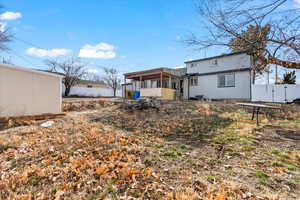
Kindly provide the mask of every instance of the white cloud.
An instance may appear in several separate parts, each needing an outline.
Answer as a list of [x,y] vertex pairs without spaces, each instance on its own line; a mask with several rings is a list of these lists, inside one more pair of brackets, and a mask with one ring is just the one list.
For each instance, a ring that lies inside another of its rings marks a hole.
[[71,50],[67,49],[53,49],[49,50],[36,48],[30,48],[26,50],[26,52],[28,55],[40,57],[55,57],[63,55],[67,55],[67,54],[71,53]]
[[1,23],[0,24],[0,32],[4,32],[6,29],[5,30],[7,23],[3,22]]
[[106,43],[100,43],[94,46],[88,44],[84,46],[81,48],[78,56],[82,58],[89,58],[106,59],[111,59],[117,56],[114,50],[115,48],[114,46]]
[[92,73],[98,73],[101,72],[97,69],[88,69],[87,72]]
[[296,8],[300,8],[300,0],[294,0],[295,6]]
[[185,67],[182,65],[178,66],[173,68],[176,69],[180,69]]
[[22,14],[19,12],[5,12],[0,15],[0,20],[14,20],[22,17]]

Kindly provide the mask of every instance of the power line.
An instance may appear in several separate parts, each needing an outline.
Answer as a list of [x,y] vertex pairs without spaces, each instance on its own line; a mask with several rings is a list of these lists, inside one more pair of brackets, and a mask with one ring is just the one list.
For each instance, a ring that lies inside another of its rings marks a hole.
[[14,36],[14,40],[15,39],[28,45],[41,49],[47,49],[45,48],[44,48],[38,45],[36,45],[31,42],[26,41],[22,39],[18,38]]
[[23,56],[19,55],[16,51],[11,50],[9,51],[8,52],[8,53],[14,56],[16,56],[26,62],[33,66],[37,66],[36,67],[38,66],[35,64],[34,64]]

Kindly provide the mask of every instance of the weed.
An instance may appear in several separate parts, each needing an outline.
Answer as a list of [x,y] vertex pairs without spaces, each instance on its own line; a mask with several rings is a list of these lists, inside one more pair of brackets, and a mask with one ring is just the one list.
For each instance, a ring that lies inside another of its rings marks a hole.
[[276,155],[278,155],[282,152],[278,151],[280,150],[274,149],[273,150],[272,149],[270,153]]
[[16,147],[10,144],[0,144],[0,153],[2,153],[10,148],[16,148]]
[[228,147],[229,148],[226,148],[227,153],[228,151],[228,155],[233,156],[241,156],[241,154],[238,150]]
[[174,175],[178,174],[177,173],[177,171],[175,170],[169,170],[168,173]]
[[35,176],[32,176],[28,179],[27,184],[34,186],[40,185],[39,184],[41,180],[40,178]]
[[96,200],[99,194],[100,193],[93,193],[87,196],[87,200]]
[[182,155],[181,152],[175,151],[170,151],[163,153],[163,156],[165,156],[173,158],[177,158],[177,157]]
[[256,147],[249,145],[245,145],[242,147],[242,151],[248,152],[253,151],[257,148]]
[[269,175],[268,175],[264,172],[260,170],[257,170],[256,173],[256,175],[260,182],[265,183],[268,181],[269,177]]
[[277,167],[282,167],[285,165],[281,162],[275,161],[271,163],[272,166]]
[[207,177],[207,181],[213,184],[217,182],[217,181],[221,179],[217,176],[215,175],[211,175]]
[[152,165],[152,161],[150,159],[146,158],[144,160],[144,164],[149,167],[150,166]]

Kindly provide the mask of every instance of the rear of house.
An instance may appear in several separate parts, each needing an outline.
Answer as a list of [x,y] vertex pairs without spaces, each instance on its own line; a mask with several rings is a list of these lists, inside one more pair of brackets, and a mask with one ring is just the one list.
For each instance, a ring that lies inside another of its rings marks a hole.
[[[125,82],[123,85],[123,97],[130,98],[134,92],[139,92],[141,97],[158,97],[158,98],[171,100],[178,99],[181,93],[184,93],[180,89],[182,85],[183,76],[185,73],[185,69],[160,68],[155,68],[153,69],[147,70],[128,73],[124,74]],[[126,80],[130,80],[130,83],[126,83]]]
[[252,76],[251,71],[252,61],[252,57],[244,52],[243,52],[228,54],[214,57],[195,60],[185,62],[187,68],[187,72],[186,76],[184,80],[184,98],[188,99],[192,97],[203,96],[210,99],[244,99],[251,100],[251,82]]
[[45,72],[3,64],[0,64],[0,117],[9,117],[18,116],[31,115],[54,114],[61,113],[62,100],[61,97],[61,84],[62,76]]

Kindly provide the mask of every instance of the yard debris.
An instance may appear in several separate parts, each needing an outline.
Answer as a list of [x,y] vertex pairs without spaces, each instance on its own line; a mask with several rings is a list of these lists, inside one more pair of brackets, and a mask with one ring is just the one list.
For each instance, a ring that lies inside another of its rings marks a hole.
[[22,121],[39,120],[52,119],[64,116],[66,115],[64,113],[60,113],[58,114],[52,114],[36,115],[21,116],[13,117],[2,117],[0,118],[0,122],[2,122],[6,123],[10,121],[10,120],[13,121]]
[[55,122],[53,121],[49,121],[45,122],[39,125],[46,128],[54,125]]
[[159,110],[159,109],[161,102],[160,100],[153,98],[145,98],[147,99],[130,100],[124,101],[122,107],[126,110],[130,111],[139,110],[154,109]]
[[112,101],[100,99],[94,98],[96,99],[83,100],[85,99],[79,100],[68,100],[68,99],[63,101],[63,111],[65,112],[80,111],[91,110],[95,110],[100,109],[104,107],[108,107],[122,103],[121,102],[120,100],[116,100]]

